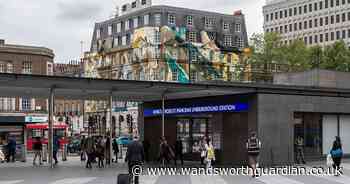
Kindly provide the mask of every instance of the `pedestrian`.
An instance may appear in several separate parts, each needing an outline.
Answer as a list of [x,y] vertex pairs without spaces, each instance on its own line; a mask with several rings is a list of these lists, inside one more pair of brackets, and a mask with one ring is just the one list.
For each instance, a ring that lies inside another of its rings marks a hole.
[[88,137],[86,140],[86,149],[87,157],[86,168],[90,168],[90,169],[92,168],[92,164],[94,156],[95,148],[95,143],[93,138],[92,137]]
[[139,176],[134,176],[133,169],[135,167],[141,167],[144,161],[144,149],[142,145],[139,141],[138,137],[134,137],[134,139],[128,146],[126,155],[125,160],[128,164],[129,173],[132,177],[134,181],[134,184],[139,184]]
[[8,139],[7,149],[8,151],[7,158],[7,162],[11,162],[9,161],[15,162],[16,148],[16,142],[15,137],[13,137],[9,136]]
[[99,137],[96,145],[96,154],[98,161],[98,166],[99,168],[103,168],[104,166],[104,159],[105,149],[105,145],[102,137]]
[[105,147],[105,151],[106,165],[110,165],[110,157],[111,159],[110,155],[111,157],[110,153],[111,151],[110,148],[111,150],[110,143],[110,137],[108,137],[106,138]]
[[42,165],[42,144],[41,137],[37,137],[33,145],[34,157],[33,161],[33,165],[36,165],[36,160],[38,156],[39,158],[39,164]]
[[256,169],[258,166],[259,155],[261,147],[261,143],[257,136],[256,132],[252,131],[250,136],[248,140],[247,141],[246,145],[248,154],[248,162],[250,166],[252,168],[253,174],[252,172],[252,177],[257,177],[259,176]]
[[146,138],[143,142],[144,151],[145,155],[145,162],[149,162],[149,155],[150,143]]
[[55,135],[53,139],[53,158],[55,162],[54,164],[57,165],[58,163],[57,154],[59,150],[60,146],[60,142],[59,137]]
[[112,145],[115,157],[115,163],[118,163],[118,158],[119,148],[116,137],[115,139],[113,139]]
[[207,142],[207,140],[205,136],[203,137],[202,137],[199,144],[200,144],[199,147],[201,148],[199,148],[201,160],[201,165],[204,166],[204,161],[206,157],[206,150],[205,146]]
[[340,174],[344,174],[343,173],[340,169],[341,162],[343,155],[342,145],[341,140],[339,136],[335,136],[335,142],[334,140],[332,148],[330,152],[331,155],[333,160],[333,167],[335,172],[335,176],[339,176],[339,172]]
[[175,155],[173,151],[169,145],[165,137],[162,137],[161,139],[161,143],[160,147],[161,153],[160,152],[161,157],[161,161],[164,166],[164,162],[165,164],[169,164],[170,162],[170,160],[174,159]]
[[182,141],[179,137],[175,144],[175,165],[177,165],[177,160],[178,158],[181,162],[182,167],[184,165],[183,158],[183,146]]
[[304,163],[302,164],[306,164],[304,157],[304,139],[300,136],[298,136],[295,141],[296,153],[296,158],[297,164]]
[[81,161],[85,161],[86,159],[86,140],[85,136],[83,136],[80,143],[80,152],[81,150],[80,155],[80,157]]
[[212,168],[213,163],[215,160],[215,150],[212,144],[212,142],[209,138],[206,145],[205,144],[206,152],[206,169]]

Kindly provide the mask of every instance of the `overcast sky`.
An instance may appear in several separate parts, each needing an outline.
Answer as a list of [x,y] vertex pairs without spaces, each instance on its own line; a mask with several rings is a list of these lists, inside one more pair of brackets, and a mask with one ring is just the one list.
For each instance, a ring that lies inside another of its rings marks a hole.
[[[70,60],[79,58],[81,51],[81,46],[80,41],[84,42],[84,50],[88,50],[90,46],[94,23],[100,21],[108,19],[112,14],[116,5],[121,5],[132,0],[8,0],[10,1],[0,0],[0,39],[5,39],[7,43],[16,44],[22,44],[40,46],[44,46],[53,49],[56,55],[55,62],[66,62]],[[262,32],[263,17],[262,16],[262,10],[265,0],[215,0],[211,1],[203,0],[153,0],[153,4],[161,4],[212,11],[231,14],[236,10],[241,9],[246,17],[246,22],[249,35],[256,32]]]

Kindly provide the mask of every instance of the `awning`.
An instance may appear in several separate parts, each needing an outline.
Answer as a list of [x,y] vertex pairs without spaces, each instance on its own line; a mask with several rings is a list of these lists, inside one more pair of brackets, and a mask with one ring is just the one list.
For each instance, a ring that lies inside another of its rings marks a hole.
[[[48,129],[48,123],[38,123],[34,124],[27,124],[26,127],[28,129]],[[65,123],[55,123],[53,126],[54,129],[64,129],[68,127]]]

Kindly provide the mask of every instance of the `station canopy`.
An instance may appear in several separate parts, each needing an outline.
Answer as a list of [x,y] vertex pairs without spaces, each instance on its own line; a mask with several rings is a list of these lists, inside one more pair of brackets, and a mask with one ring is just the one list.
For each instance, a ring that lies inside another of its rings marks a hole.
[[287,90],[332,93],[344,92],[349,94],[350,90],[331,89],[325,88],[316,88],[296,86],[287,86],[267,84],[259,84],[235,82],[212,81],[208,83],[204,83],[186,84],[171,82],[145,81],[125,80],[95,79],[89,78],[81,78],[53,76],[18,74],[10,74],[2,73],[0,76],[0,97],[15,97],[48,98],[50,95],[50,89],[54,89],[54,95],[56,98],[89,100],[106,100],[111,94],[116,100],[127,101],[133,101],[144,102],[161,100],[164,93],[166,100],[192,98],[214,96],[240,94],[267,91],[278,91]]

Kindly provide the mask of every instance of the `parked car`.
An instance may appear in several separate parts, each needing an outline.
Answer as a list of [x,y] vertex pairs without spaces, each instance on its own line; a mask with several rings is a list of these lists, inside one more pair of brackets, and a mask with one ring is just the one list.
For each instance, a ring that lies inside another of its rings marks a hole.
[[127,144],[131,143],[132,139],[129,137],[120,137],[118,138],[117,139],[117,143],[120,145],[129,145]]

